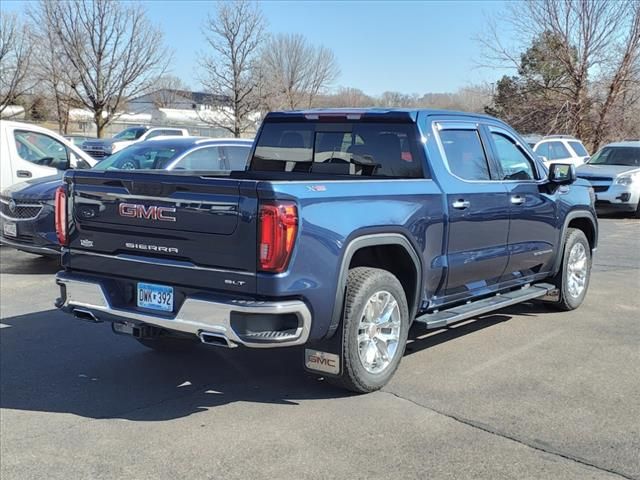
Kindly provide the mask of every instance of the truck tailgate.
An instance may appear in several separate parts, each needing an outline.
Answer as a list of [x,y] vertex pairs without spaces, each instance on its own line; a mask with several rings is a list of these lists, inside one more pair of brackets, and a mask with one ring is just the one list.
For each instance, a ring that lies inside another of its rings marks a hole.
[[[70,267],[98,273],[113,273],[153,280],[159,275],[164,276],[164,282],[202,284],[204,271],[208,280],[207,288],[223,288],[251,292],[254,281],[240,281],[234,272],[246,279],[247,275],[256,276],[256,214],[257,208],[256,185],[254,181],[237,179],[136,172],[86,172],[75,171],[66,176],[73,215],[69,228]],[[114,273],[125,265],[121,262],[137,262],[138,267]]]

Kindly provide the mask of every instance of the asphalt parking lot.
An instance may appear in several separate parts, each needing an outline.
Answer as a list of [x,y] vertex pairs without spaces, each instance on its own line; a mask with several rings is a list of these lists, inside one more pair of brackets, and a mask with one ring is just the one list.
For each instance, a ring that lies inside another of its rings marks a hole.
[[35,478],[39,479],[320,478],[555,479],[640,478],[640,221],[612,217],[601,221],[600,247],[595,258],[591,286],[585,304],[577,311],[558,314],[535,302],[513,307],[452,328],[429,332],[414,328],[408,351],[394,379],[383,391],[363,396],[348,395],[303,372],[300,351],[221,350],[203,346],[184,356],[164,356],[147,350],[132,339],[112,335],[108,324],[93,325],[76,320],[54,310],[56,262],[1,248],[0,391],[0,476],[3,480]]

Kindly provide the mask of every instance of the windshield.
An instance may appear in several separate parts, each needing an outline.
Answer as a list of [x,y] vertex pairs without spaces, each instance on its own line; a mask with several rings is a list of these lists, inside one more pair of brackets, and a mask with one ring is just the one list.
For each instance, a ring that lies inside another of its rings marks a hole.
[[122,131],[115,135],[113,138],[121,140],[135,140],[141,137],[147,129],[140,127],[136,128],[129,128]]
[[149,169],[163,169],[173,160],[188,148],[166,145],[147,145],[144,141],[142,145],[134,145],[114,154],[95,165],[94,169],[99,170],[126,170]]
[[640,147],[606,147],[599,151],[589,160],[588,164],[593,165],[611,165],[634,166],[640,166]]

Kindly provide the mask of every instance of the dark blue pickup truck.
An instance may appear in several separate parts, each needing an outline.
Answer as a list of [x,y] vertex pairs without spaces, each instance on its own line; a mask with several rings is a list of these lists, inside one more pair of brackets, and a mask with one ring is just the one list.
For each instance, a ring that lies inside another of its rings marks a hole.
[[111,322],[114,332],[134,336],[141,344],[157,350],[184,350],[200,342],[217,346],[266,348],[304,345],[304,367],[352,391],[367,392],[381,388],[392,377],[403,355],[410,325],[417,322],[425,328],[438,328],[519,302],[540,298],[566,310],[578,308],[586,294],[598,233],[592,188],[575,176],[574,166],[556,164],[548,171],[522,139],[507,124],[487,116],[444,111],[368,109],[364,110],[318,110],[268,113],[257,135],[246,172],[176,172],[70,171],[57,195],[57,232],[63,249],[57,306],[83,320]]

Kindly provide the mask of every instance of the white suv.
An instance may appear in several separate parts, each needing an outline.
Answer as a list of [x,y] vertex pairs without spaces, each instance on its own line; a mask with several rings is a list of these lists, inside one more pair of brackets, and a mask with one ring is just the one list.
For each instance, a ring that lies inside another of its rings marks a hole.
[[181,128],[159,127],[149,127],[141,126],[139,127],[130,127],[120,132],[110,139],[98,139],[85,141],[82,145],[82,149],[94,158],[101,159],[133,144],[161,136],[189,136],[188,130]]
[[558,135],[554,135],[545,137],[536,143],[533,149],[536,154],[544,158],[545,164],[548,166],[553,163],[572,163],[577,167],[583,164],[590,158],[588,153],[581,141],[572,136]]

